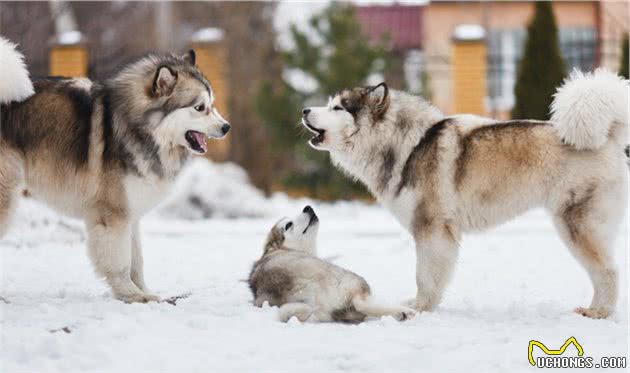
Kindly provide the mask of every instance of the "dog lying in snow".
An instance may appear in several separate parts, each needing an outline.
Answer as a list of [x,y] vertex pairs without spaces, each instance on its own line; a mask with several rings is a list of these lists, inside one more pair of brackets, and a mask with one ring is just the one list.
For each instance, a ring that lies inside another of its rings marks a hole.
[[292,219],[284,218],[273,226],[266,240],[262,257],[255,262],[249,276],[248,282],[254,297],[254,304],[260,308],[266,300],[271,305],[280,307],[279,319],[285,323],[294,316],[301,321],[328,322],[332,321],[354,323],[362,322],[367,317],[391,316],[400,321],[408,319],[416,315],[414,310],[401,306],[385,306],[377,303],[372,299],[369,286],[363,278],[354,273],[316,257],[316,242],[319,223],[318,217],[310,206],[306,206],[301,213]]

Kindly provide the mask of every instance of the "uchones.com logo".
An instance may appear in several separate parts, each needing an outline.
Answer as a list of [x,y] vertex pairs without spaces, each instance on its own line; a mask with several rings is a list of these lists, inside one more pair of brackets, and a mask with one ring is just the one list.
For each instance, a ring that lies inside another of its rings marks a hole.
[[[530,340],[528,347],[528,358],[531,365],[540,368],[626,368],[627,361],[625,357],[618,356],[616,357],[602,357],[598,359],[585,355],[582,345],[577,341],[575,337],[570,337],[557,349],[550,349],[541,342],[536,340]],[[564,352],[572,345],[577,351],[577,356],[568,356],[573,354]],[[533,357],[534,347],[538,347],[544,355]]]

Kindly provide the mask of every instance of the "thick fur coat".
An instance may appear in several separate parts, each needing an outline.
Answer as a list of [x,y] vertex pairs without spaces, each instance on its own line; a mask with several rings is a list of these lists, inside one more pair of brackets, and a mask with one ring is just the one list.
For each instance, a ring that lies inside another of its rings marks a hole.
[[259,308],[266,302],[273,306],[280,306],[279,319],[285,322],[294,316],[301,321],[320,322],[339,322],[356,323],[361,322],[367,317],[391,316],[399,320],[405,320],[413,316],[415,312],[411,309],[401,306],[388,306],[377,303],[373,298],[368,283],[359,275],[328,262],[317,257],[316,242],[319,224],[319,219],[311,207],[306,205],[302,213],[293,218],[283,218],[273,226],[266,240],[262,257],[255,262],[249,275],[248,282],[254,298],[254,304]]
[[303,124],[316,135],[309,142],[315,149],[329,152],[333,163],[352,177],[359,179],[415,238],[417,256],[416,269],[417,294],[414,303],[416,310],[432,310],[438,305],[455,265],[463,233],[483,230],[511,219],[532,208],[541,207],[549,211],[560,236],[590,276],[595,291],[590,306],[576,309],[582,315],[597,318],[607,317],[614,310],[617,298],[617,272],[610,252],[611,244],[625,210],[627,194],[627,170],[624,148],[627,143],[628,109],[628,82],[602,69],[590,74],[574,73],[557,92],[552,105],[552,121],[515,120],[502,122],[470,115],[446,116],[422,99],[399,91],[390,91],[384,83],[377,86],[349,89],[337,93],[326,106],[306,108],[303,112]]
[[88,253],[98,276],[106,279],[116,298],[129,302],[143,302],[159,299],[148,292],[143,275],[143,260],[139,232],[139,219],[163,199],[190,154],[199,154],[207,151],[207,137],[223,138],[230,126],[217,112],[213,105],[214,95],[208,82],[195,66],[195,56],[193,50],[183,56],[165,55],[147,57],[125,68],[113,78],[103,83],[93,82],[87,79],[51,78],[31,82],[20,55],[12,44],[0,38],[0,88],[1,112],[0,135],[0,235],[6,232],[20,192],[24,191],[61,212],[85,221],[88,234]]

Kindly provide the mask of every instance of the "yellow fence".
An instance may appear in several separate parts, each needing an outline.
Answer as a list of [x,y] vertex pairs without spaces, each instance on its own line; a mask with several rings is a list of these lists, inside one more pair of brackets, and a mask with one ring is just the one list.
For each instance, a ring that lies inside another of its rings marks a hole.
[[481,115],[486,115],[484,100],[486,94],[486,73],[487,68],[485,43],[481,40],[469,41],[457,41],[453,41],[451,66],[452,72],[454,112],[459,113],[469,113]]
[[52,76],[77,77],[83,77],[87,76],[88,60],[88,52],[84,45],[71,45],[69,46],[53,46],[50,51],[49,56],[49,74]]
[[[209,81],[215,94],[215,105],[218,111],[229,121],[229,106],[228,104],[229,94],[227,52],[223,42],[220,41],[216,42],[203,42],[193,43],[192,46],[196,53],[196,64]],[[228,160],[231,142],[231,136],[229,133],[224,139],[217,141],[210,140],[207,156],[211,160],[220,162]]]

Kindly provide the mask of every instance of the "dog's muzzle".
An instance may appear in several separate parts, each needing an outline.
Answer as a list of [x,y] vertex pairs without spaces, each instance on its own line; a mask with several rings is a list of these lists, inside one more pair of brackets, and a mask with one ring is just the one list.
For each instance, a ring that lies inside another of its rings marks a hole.
[[302,116],[302,122],[304,126],[316,135],[308,141],[313,145],[317,145],[322,143],[325,139],[325,130],[316,128],[317,127],[312,126],[308,120],[308,115],[311,110],[307,108],[303,109]]
[[231,127],[229,123],[224,123],[221,128],[223,135],[226,135],[229,131]]

